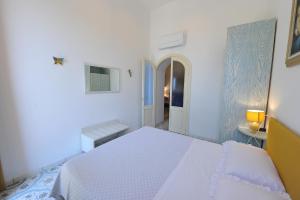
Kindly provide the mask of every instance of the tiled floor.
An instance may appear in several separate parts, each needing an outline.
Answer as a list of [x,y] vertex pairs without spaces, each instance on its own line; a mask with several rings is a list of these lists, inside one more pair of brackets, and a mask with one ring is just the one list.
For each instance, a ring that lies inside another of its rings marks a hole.
[[165,130],[169,130],[169,119],[165,119],[167,120],[163,120],[165,121],[161,123],[162,124],[157,125],[156,129],[157,128]]
[[51,191],[62,164],[60,164],[55,166],[42,169],[38,175],[31,178],[26,179],[25,182],[17,187],[4,192],[0,193],[0,200],[51,200],[53,199],[48,197]]

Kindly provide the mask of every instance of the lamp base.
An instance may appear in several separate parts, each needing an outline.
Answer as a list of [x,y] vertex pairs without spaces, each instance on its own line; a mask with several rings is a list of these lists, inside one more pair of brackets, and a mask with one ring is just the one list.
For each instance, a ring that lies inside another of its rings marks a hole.
[[250,125],[249,126],[251,133],[256,134],[258,132],[260,125],[260,123],[256,122],[252,122],[248,124]]

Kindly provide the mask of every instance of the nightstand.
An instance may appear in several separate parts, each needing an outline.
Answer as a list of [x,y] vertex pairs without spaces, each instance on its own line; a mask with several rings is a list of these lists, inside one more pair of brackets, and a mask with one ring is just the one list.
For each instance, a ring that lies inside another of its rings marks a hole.
[[[267,139],[267,134],[266,132],[262,132],[252,133],[250,129],[248,129],[250,128],[244,125],[240,125],[238,128],[238,129],[240,133],[249,137],[249,140],[247,142],[248,145],[253,139],[259,146],[261,146],[262,149],[264,144],[264,143]],[[262,141],[260,144],[258,140],[261,140]]]

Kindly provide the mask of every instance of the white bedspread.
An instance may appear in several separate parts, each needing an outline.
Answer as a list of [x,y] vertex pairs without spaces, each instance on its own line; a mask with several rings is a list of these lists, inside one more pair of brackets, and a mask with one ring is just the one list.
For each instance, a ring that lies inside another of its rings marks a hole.
[[172,200],[181,199],[208,199],[208,190],[210,178],[216,166],[220,153],[220,145],[213,144],[172,133],[152,128],[146,127],[129,134],[103,145],[91,152],[77,157],[66,163],[63,167],[54,187],[52,194],[54,197],[69,200],[137,200],[168,199]]
[[210,184],[211,180],[211,176],[215,173],[216,167],[221,156],[221,146],[213,143],[207,142],[200,140],[194,140],[191,145],[189,149],[178,165],[169,177],[163,186],[160,190],[155,197],[155,200],[207,200],[211,199],[209,195]]

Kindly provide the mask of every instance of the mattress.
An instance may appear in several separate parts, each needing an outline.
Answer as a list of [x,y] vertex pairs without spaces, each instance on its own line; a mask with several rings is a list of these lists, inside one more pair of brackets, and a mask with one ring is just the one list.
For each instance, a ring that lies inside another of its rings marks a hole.
[[64,165],[57,179],[52,192],[52,196],[58,199],[73,200],[137,200],[168,199],[172,200],[181,199],[187,199],[191,200],[200,198],[203,200],[209,199],[208,190],[210,179],[215,170],[216,166],[221,154],[221,146],[219,145],[199,140],[173,133],[148,127],[145,127],[103,145],[88,153],[79,156],[71,160]]

